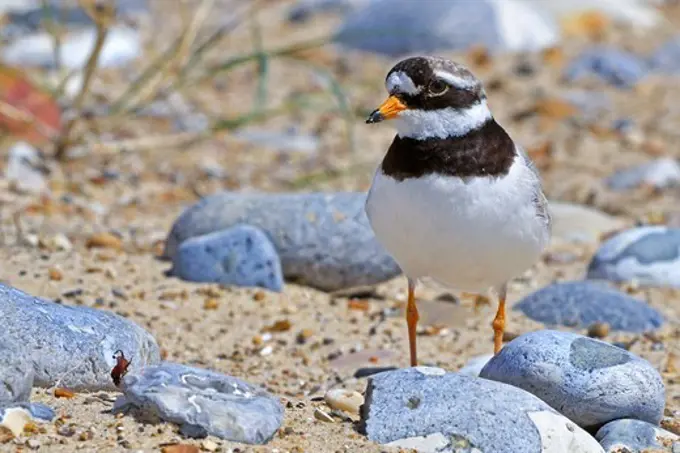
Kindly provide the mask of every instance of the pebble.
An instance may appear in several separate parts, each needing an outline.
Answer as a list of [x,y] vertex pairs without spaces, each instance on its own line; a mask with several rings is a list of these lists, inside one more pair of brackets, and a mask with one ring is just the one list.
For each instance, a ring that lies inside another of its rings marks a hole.
[[274,246],[264,232],[258,228],[247,225],[237,225],[227,229],[188,239],[181,244],[173,258],[173,267],[170,273],[184,280],[196,282],[211,282],[227,285],[247,287],[259,287],[279,292],[283,287],[283,276],[280,259]]
[[288,280],[327,291],[333,291],[351,287],[377,284],[398,276],[401,272],[396,263],[378,243],[368,222],[364,209],[366,194],[357,192],[324,193],[254,194],[226,192],[205,198],[182,213],[173,226],[166,241],[164,255],[172,259],[177,253],[180,244],[190,238],[226,229],[238,224],[248,224],[265,232],[275,246],[280,258],[284,276]]
[[640,333],[658,329],[664,324],[664,316],[644,302],[628,295],[614,288],[603,282],[583,281],[571,281],[554,283],[528,295],[515,305],[513,309],[518,310],[533,320],[552,326],[560,325],[568,327],[585,329],[596,323],[607,323],[612,330]]
[[356,10],[366,5],[371,0],[299,0],[288,9],[287,19],[291,22],[302,22],[307,20],[320,13],[344,13]]
[[600,211],[586,206],[564,202],[549,201],[549,209],[552,220],[552,241],[557,242],[595,244],[599,243],[601,235],[621,228],[625,225],[623,221]]
[[492,354],[479,355],[481,356],[472,357],[458,372],[458,373],[474,377],[478,377],[480,373],[483,368],[493,356]]
[[[47,32],[39,32],[20,37],[3,48],[2,59],[5,63],[18,66],[52,68],[56,67],[53,36]],[[135,30],[125,27],[115,26],[110,29],[100,54],[97,67],[104,68],[114,68],[123,66],[135,59],[141,54],[141,45],[139,33]],[[65,68],[73,70],[83,68],[88,59],[96,39],[96,31],[93,27],[72,32],[63,37],[59,51],[60,62]]]
[[647,449],[660,449],[665,452],[664,447],[669,447],[676,441],[680,440],[680,436],[643,421],[632,419],[622,419],[613,421],[608,423],[598,430],[595,436],[607,453],[618,453],[625,449],[632,452],[641,452]]
[[633,418],[658,424],[663,414],[665,393],[663,381],[657,370],[646,361],[629,352],[599,340],[567,332],[545,330],[525,334],[507,344],[482,370],[480,377],[516,386],[537,396],[571,420],[586,429],[597,428],[612,420],[623,418]]
[[251,444],[263,444],[268,442],[275,434],[281,425],[283,418],[283,408],[279,400],[263,390],[236,378],[208,370],[167,362],[157,365],[149,366],[125,376],[122,387],[127,404],[149,411],[164,420],[179,424],[183,433],[191,437],[203,437],[210,435],[233,441]]
[[361,406],[364,402],[364,398],[359,392],[342,389],[332,389],[327,391],[324,397],[326,404],[333,409],[342,410],[354,414],[358,414]]
[[56,415],[53,409],[43,404],[37,403],[11,403],[0,405],[0,428],[4,427],[10,430],[16,437],[22,434],[26,425],[30,422],[36,421],[41,422],[50,422],[54,419]]
[[663,73],[672,74],[676,74],[680,72],[680,36],[676,36],[659,47],[653,54],[650,59],[650,66],[655,70]]
[[21,356],[17,356],[15,352],[20,350],[20,345],[11,339],[0,337],[0,379],[0,404],[11,402],[24,401],[28,401],[33,384],[34,378],[33,366]]
[[609,188],[616,191],[622,191],[639,187],[643,185],[652,187],[658,190],[676,186],[680,183],[680,165],[675,159],[668,157],[664,157],[652,161],[642,165],[619,171],[607,178],[606,183]]
[[318,420],[327,423],[334,423],[335,421],[331,416],[322,410],[317,408],[314,412],[314,417]]
[[518,388],[501,383],[454,373],[446,373],[442,368],[416,367],[383,373],[369,379],[366,395],[366,402],[363,407],[360,430],[368,435],[369,440],[392,446],[430,452],[492,452],[497,453],[584,452],[592,453],[604,451],[590,435],[536,397]]
[[32,146],[25,142],[18,142],[10,148],[9,153],[7,167],[5,176],[13,185],[18,191],[29,193],[41,193],[47,189],[47,182],[45,177],[46,171],[45,163],[37,150]]
[[431,53],[445,49],[449,51],[465,50],[473,46],[480,46],[493,51],[532,51],[552,46],[558,41],[559,32],[554,22],[533,8],[515,0],[504,0],[503,4],[488,0],[478,0],[474,2],[463,0],[416,2],[409,0],[372,0],[366,7],[350,12],[335,35],[335,41],[345,47],[395,57],[416,53]]
[[641,285],[680,288],[680,229],[661,226],[643,226],[624,231],[610,238],[599,247],[589,265],[587,272],[587,279],[602,279],[617,282],[627,282],[634,281]]
[[2,354],[24,359],[30,357],[35,377],[35,385],[46,387],[57,385],[74,390],[116,390],[109,373],[115,364],[113,353],[120,349],[133,360],[133,368],[160,362],[160,351],[155,339],[146,331],[132,322],[110,312],[87,307],[62,305],[44,299],[36,298],[14,288],[0,284],[0,316],[9,328],[0,330],[0,342],[12,341],[15,346]]
[[646,76],[648,72],[647,64],[644,60],[629,52],[612,47],[598,46],[584,51],[571,62],[564,71],[563,76],[567,81],[576,81],[588,76],[595,76],[607,83],[620,88],[631,88]]

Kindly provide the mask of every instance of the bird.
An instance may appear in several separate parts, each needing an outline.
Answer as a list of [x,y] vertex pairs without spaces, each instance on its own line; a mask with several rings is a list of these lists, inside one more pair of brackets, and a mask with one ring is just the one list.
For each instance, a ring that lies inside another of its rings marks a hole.
[[415,298],[416,284],[429,281],[448,288],[474,294],[493,291],[499,299],[493,323],[494,355],[501,351],[506,320],[506,301],[508,282],[534,265],[549,242],[551,233],[551,216],[538,171],[527,154],[496,121],[490,110],[483,84],[465,65],[444,58],[432,56],[415,56],[398,61],[384,78],[388,97],[365,121],[370,124],[388,121],[396,127],[397,133],[375,173],[365,201],[365,211],[377,240],[395,260],[408,282],[408,298],[406,312],[411,366],[417,366],[416,331],[419,316]]

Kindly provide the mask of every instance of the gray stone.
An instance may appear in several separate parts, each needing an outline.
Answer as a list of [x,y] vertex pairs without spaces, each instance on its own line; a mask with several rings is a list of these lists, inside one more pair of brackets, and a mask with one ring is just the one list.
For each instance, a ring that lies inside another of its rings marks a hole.
[[597,428],[610,421],[622,418],[633,418],[657,424],[661,419],[665,402],[665,390],[661,376],[650,364],[629,352],[607,343],[571,333],[545,330],[522,335],[509,343],[482,370],[480,377],[513,385],[537,396],[580,426],[589,429]]
[[636,166],[628,169],[618,171],[605,180],[607,185],[611,190],[621,191],[635,188],[644,185],[660,189],[676,186],[680,183],[680,165],[674,158],[667,157],[654,160],[645,164]]
[[596,432],[596,438],[604,448],[606,453],[619,453],[621,449],[625,448],[632,453],[642,453],[646,449],[662,449],[662,451],[670,451],[670,449],[664,450],[664,447],[670,447],[674,441],[680,440],[680,436],[643,421],[631,419],[623,419],[613,421],[605,425]]
[[283,408],[279,400],[261,389],[238,379],[211,371],[167,362],[154,366],[150,366],[125,376],[122,386],[127,403],[147,411],[165,420],[181,425],[182,432],[193,437],[202,437],[212,435],[228,440],[253,444],[262,444],[268,442],[280,427],[283,419]]
[[39,152],[29,144],[25,142],[19,142],[10,147],[6,174],[6,178],[19,190],[23,192],[38,193],[45,191],[47,187],[45,176],[47,172],[47,168]]
[[299,0],[292,5],[288,11],[288,20],[292,22],[301,22],[306,21],[321,13],[346,13],[350,11],[354,11],[367,4],[372,0]]
[[425,452],[474,453],[484,452],[503,453],[578,452],[587,453],[603,452],[598,443],[587,433],[534,396],[520,389],[500,383],[445,371],[437,368],[418,367],[381,373],[370,378],[366,393],[366,402],[362,408],[361,429],[372,441],[404,448],[415,448]]
[[624,231],[612,237],[602,244],[593,257],[588,267],[587,278],[592,279],[602,279],[619,282],[635,281],[642,285],[649,286],[661,286],[680,287],[680,229],[661,226],[644,226]]
[[586,328],[595,323],[607,323],[614,330],[633,332],[639,333],[654,330],[662,326],[664,322],[663,315],[646,303],[613,288],[603,282],[574,281],[568,282],[554,283],[527,296],[515,305],[512,309],[520,311],[533,320],[552,326],[559,325],[570,327]]
[[26,401],[30,398],[34,377],[33,369],[30,363],[26,361],[25,357],[15,354],[20,351],[20,346],[10,338],[0,337],[0,404],[9,402]]
[[573,81],[589,76],[594,76],[614,86],[622,88],[629,88],[635,85],[647,75],[648,69],[646,62],[633,54],[625,51],[610,47],[599,46],[587,50],[574,59],[567,67],[563,75],[566,80]]
[[188,281],[199,282],[212,282],[228,285],[251,287],[260,287],[279,292],[283,286],[283,277],[280,260],[273,244],[262,230],[248,225],[237,225],[228,229],[188,239],[181,244],[174,257],[171,274]]
[[625,226],[622,220],[587,206],[550,200],[549,204],[549,208],[552,220],[552,241],[570,243],[574,242],[595,244],[599,243],[601,235]]
[[4,328],[0,330],[0,341],[14,340],[16,349],[3,352],[31,362],[35,376],[35,385],[49,387],[57,384],[75,390],[116,390],[109,375],[115,364],[113,355],[116,350],[122,350],[128,358],[132,358],[132,368],[160,362],[160,349],[153,337],[138,325],[113,313],[86,307],[72,307],[33,297],[19,290],[0,284],[0,317],[3,321]]
[[474,2],[461,0],[415,2],[411,0],[373,0],[366,7],[350,12],[336,34],[335,41],[346,47],[395,57],[417,53],[431,53],[443,50],[464,50],[474,45],[481,45],[493,51],[529,51],[541,49],[556,44],[559,34],[553,19],[538,8],[533,8],[514,0],[504,0],[503,5],[489,0],[478,0]]
[[650,66],[657,71],[669,74],[676,74],[680,72],[680,36],[676,36],[659,47],[654,53],[650,59]]
[[0,405],[0,427],[10,430],[15,436],[21,436],[24,432],[24,427],[30,422],[49,422],[53,420],[56,415],[54,411],[49,407],[43,404],[37,403],[12,403],[8,404]]
[[377,284],[401,274],[398,265],[377,242],[368,222],[364,209],[366,194],[355,192],[325,193],[254,194],[225,192],[205,198],[182,213],[173,226],[166,241],[164,256],[171,258],[176,254],[180,243],[190,238],[229,228],[237,224],[249,224],[266,232],[278,252],[286,279],[324,290],[332,291],[350,287]]

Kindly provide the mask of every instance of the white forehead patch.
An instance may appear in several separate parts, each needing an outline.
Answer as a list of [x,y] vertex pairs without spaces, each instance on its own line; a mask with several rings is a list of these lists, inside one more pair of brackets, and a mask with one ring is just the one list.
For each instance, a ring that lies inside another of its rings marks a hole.
[[474,88],[478,85],[478,81],[463,78],[442,70],[434,71],[435,76],[455,88],[466,90]]
[[389,93],[398,92],[407,94],[411,95],[415,95],[419,93],[422,89],[415,86],[415,85],[411,78],[405,73],[401,71],[397,71],[390,74],[386,81],[386,88]]

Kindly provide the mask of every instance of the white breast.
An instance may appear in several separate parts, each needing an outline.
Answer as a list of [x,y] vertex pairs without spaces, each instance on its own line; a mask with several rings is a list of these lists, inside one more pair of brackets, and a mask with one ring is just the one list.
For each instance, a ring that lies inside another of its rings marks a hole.
[[412,278],[428,277],[453,289],[472,291],[480,291],[499,286],[528,268],[538,259],[549,238],[549,233],[544,221],[537,215],[534,197],[539,185],[536,175],[528,168],[521,157],[517,157],[508,174],[500,178],[485,177],[461,178],[432,175],[398,181],[377,170],[367,200],[366,209],[370,223],[378,239],[399,264],[406,275]]

